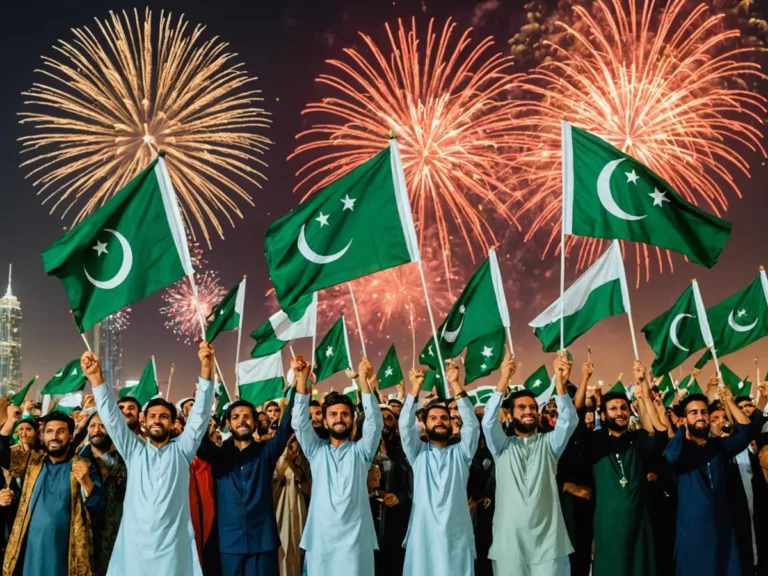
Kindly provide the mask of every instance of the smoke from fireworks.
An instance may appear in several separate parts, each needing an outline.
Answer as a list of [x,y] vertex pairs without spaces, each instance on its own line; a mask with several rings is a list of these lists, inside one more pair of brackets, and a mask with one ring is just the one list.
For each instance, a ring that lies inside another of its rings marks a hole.
[[487,38],[472,46],[468,29],[453,41],[456,25],[448,20],[438,34],[431,19],[426,34],[419,40],[414,19],[408,31],[400,20],[395,31],[386,25],[389,44],[380,48],[370,36],[360,33],[367,50],[345,49],[345,59],[328,61],[337,74],[321,74],[316,80],[330,89],[322,101],[309,104],[303,113],[318,117],[319,122],[297,136],[302,142],[290,157],[299,157],[306,162],[298,172],[301,180],[294,190],[302,190],[307,195],[325,186],[382,150],[390,130],[398,137],[407,184],[422,247],[427,230],[436,228],[446,276],[451,270],[451,234],[460,235],[474,260],[478,243],[484,252],[497,241],[490,220],[498,218],[507,226],[513,219],[505,204],[510,195],[508,172],[511,160],[503,153],[506,148],[510,105],[504,95],[509,85],[511,58],[492,52],[493,39]]
[[[201,335],[200,321],[193,291],[188,278],[183,278],[165,290],[161,297],[166,304],[159,311],[169,319],[165,321],[165,327],[171,329],[180,341],[189,344],[200,341]],[[206,318],[226,294],[227,290],[220,285],[217,272],[207,271],[201,274],[196,272],[195,276],[198,292],[198,298],[203,318]]]
[[233,216],[243,217],[236,200],[252,203],[250,195],[238,182],[246,182],[260,187],[262,156],[271,142],[258,132],[270,125],[265,112],[256,106],[261,91],[249,89],[252,80],[235,60],[235,54],[226,52],[228,45],[214,38],[202,41],[203,25],[191,29],[183,16],[175,20],[161,12],[158,26],[153,26],[151,12],[147,9],[142,20],[138,12],[115,14],[104,20],[96,20],[96,33],[87,27],[73,29],[74,41],[61,41],[55,47],[60,59],[43,57],[45,83],[37,82],[26,94],[25,106],[33,108],[20,114],[22,123],[33,125],[36,133],[21,138],[23,152],[31,157],[23,162],[45,202],[53,201],[51,212],[62,206],[64,214],[74,209],[74,224],[80,221],[106,201],[152,161],[160,148],[165,152],[171,178],[182,203],[187,224],[194,223],[210,245],[209,226],[223,237],[221,217],[234,224]]
[[[672,0],[660,11],[654,12],[652,0],[629,0],[628,10],[623,0],[596,0],[590,10],[578,5],[573,7],[574,26],[560,24],[570,38],[570,44],[549,46],[557,55],[514,83],[516,127],[523,145],[515,153],[517,178],[522,187],[518,217],[528,213],[533,219],[525,240],[543,230],[549,233],[549,248],[558,245],[561,207],[561,118],[594,133],[647,165],[664,178],[691,203],[705,204],[718,215],[727,208],[726,188],[740,196],[732,173],[749,174],[749,164],[738,150],[764,151],[761,141],[765,98],[753,91],[737,87],[763,79],[759,64],[747,60],[753,53],[751,48],[721,48],[740,35],[738,30],[722,30],[723,15],[711,16],[703,3],[688,10],[685,0]],[[644,269],[646,281],[650,279],[652,254],[662,272],[666,264],[672,269],[671,256],[658,248],[635,244],[638,284]],[[570,238],[569,250],[576,245],[579,268],[586,265],[601,254],[602,240]]]

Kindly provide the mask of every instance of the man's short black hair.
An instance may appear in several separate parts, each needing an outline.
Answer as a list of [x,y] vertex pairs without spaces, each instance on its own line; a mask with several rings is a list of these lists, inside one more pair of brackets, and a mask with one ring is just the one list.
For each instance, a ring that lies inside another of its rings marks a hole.
[[717,411],[725,411],[725,407],[720,401],[716,400],[709,404],[708,405],[708,410],[709,414],[711,414]]
[[171,423],[175,422],[177,417],[177,411],[175,405],[169,402],[162,398],[153,398],[148,402],[144,411],[145,418],[147,417],[149,409],[156,406],[160,406],[164,407],[170,411]]
[[57,422],[63,422],[67,424],[69,431],[70,435],[74,434],[75,425],[74,421],[69,415],[62,411],[58,410],[54,410],[41,418],[43,429],[50,422],[54,421]]
[[687,413],[687,407],[691,402],[696,401],[704,403],[709,409],[709,402],[707,396],[703,394],[695,393],[697,394],[691,394],[684,398],[680,403],[681,409],[684,417]]
[[246,407],[250,408],[254,422],[257,418],[257,414],[255,406],[250,402],[246,400],[241,399],[231,403],[227,408],[225,416],[225,420],[228,421],[231,419],[231,416],[234,409],[240,407]]
[[276,407],[280,408],[280,405],[275,401],[269,401],[266,405],[265,407],[265,411],[271,407],[275,406]]
[[424,413],[423,418],[425,423],[430,412],[435,409],[443,410],[448,413],[450,418],[450,412],[449,408],[450,400],[446,401],[439,399],[435,399],[430,402],[424,407]]
[[119,407],[120,403],[121,404],[130,402],[135,404],[137,412],[141,412],[141,406],[138,400],[135,398],[131,396],[126,396],[122,398],[120,398],[117,403]]
[[390,405],[395,404],[401,407],[403,406],[403,402],[396,398],[391,398],[393,399],[388,400],[387,405]]
[[321,407],[321,405],[319,401],[315,399],[311,399],[308,405],[311,407]]
[[325,398],[322,408],[322,415],[324,420],[326,417],[327,409],[332,406],[342,404],[346,405],[350,410],[354,417],[355,411],[355,406],[352,400],[345,395],[337,393],[331,392]]
[[[514,392],[510,394],[506,401],[510,410],[514,408],[514,402],[518,399],[523,397],[527,397],[531,398],[535,401],[537,396],[531,391],[527,389],[523,388]],[[538,403],[537,405],[537,411],[538,409]]]
[[739,396],[734,399],[735,404],[737,405],[742,402],[748,401],[753,403],[753,399],[749,396]]
[[605,413],[608,401],[619,400],[623,400],[627,403],[628,407],[630,404],[629,400],[625,392],[609,392],[602,396],[602,399],[600,409],[601,414]]

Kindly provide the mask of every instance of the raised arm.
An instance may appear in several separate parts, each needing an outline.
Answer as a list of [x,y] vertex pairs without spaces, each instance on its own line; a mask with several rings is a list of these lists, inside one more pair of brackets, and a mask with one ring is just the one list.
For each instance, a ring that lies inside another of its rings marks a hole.
[[582,364],[582,375],[573,400],[574,405],[577,411],[582,409],[585,404],[587,390],[588,384],[594,372],[594,364],[590,361]]
[[129,428],[114,398],[111,387],[104,383],[99,358],[91,352],[85,352],[81,358],[81,366],[83,373],[89,381],[92,387],[98,413],[107,432],[124,461],[129,464],[130,459],[134,450],[141,445],[141,441]]
[[293,359],[290,365],[294,372],[296,389],[295,401],[291,416],[291,425],[296,435],[297,440],[302,450],[310,461],[323,443],[317,435],[312,426],[309,410],[310,395],[307,389],[307,380],[309,372],[309,366],[301,359]]
[[383,420],[381,409],[376,400],[376,396],[371,391],[369,385],[369,381],[373,374],[373,370],[371,364],[365,356],[359,365],[359,382],[361,390],[362,403],[365,416],[362,437],[358,444],[363,451],[368,462],[372,462],[375,455],[379,447],[380,439],[383,426]]
[[667,426],[659,419],[655,404],[651,397],[648,381],[646,368],[639,360],[635,360],[633,367],[635,377],[637,384],[642,390],[642,398],[641,403],[644,408],[644,413],[649,420],[649,424],[653,428],[648,432],[652,434],[656,431],[663,432],[667,432]]
[[500,378],[495,391],[486,404],[482,423],[482,427],[487,446],[494,460],[500,456],[508,443],[508,439],[503,430],[498,417],[501,405],[508,385],[516,370],[516,364],[507,349],[501,368]]
[[296,394],[289,389],[288,393],[290,397],[288,404],[283,411],[283,415],[275,435],[266,443],[266,454],[270,462],[275,466],[278,460],[284,452],[288,442],[293,432],[291,424],[292,416],[292,412],[295,402]]
[[413,465],[417,456],[424,448],[424,444],[421,440],[419,435],[415,413],[419,394],[424,381],[424,375],[422,371],[412,369],[409,374],[410,380],[410,393],[407,395],[398,420],[398,423],[403,450],[410,464]]
[[198,379],[198,390],[196,398],[188,417],[186,426],[178,441],[179,448],[187,460],[191,463],[202,440],[207,431],[215,397],[213,385],[211,381],[214,358],[214,349],[208,342],[202,341],[198,352],[201,368],[200,375]]
[[674,468],[677,464],[681,456],[687,429],[685,425],[681,425],[678,429],[674,436],[670,440],[664,450],[663,455],[667,463]]
[[452,390],[453,397],[457,399],[457,407],[463,422],[460,432],[462,452],[467,461],[471,461],[476,451],[479,439],[480,431],[480,427],[476,416],[473,411],[471,403],[467,396],[464,388],[460,381],[459,374],[459,366],[452,362],[446,367],[446,375]]

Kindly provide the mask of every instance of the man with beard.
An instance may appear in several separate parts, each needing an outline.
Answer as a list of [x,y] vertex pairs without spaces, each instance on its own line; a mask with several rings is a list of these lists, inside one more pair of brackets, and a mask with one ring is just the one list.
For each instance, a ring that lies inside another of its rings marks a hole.
[[264,443],[256,442],[253,437],[256,409],[249,401],[239,400],[230,404],[226,412],[226,422],[232,435],[219,449],[206,435],[198,451],[198,457],[211,464],[213,477],[215,481],[216,508],[222,512],[216,517],[222,573],[229,576],[261,575],[277,576],[279,572],[278,551],[280,544],[273,501],[272,480],[277,462],[284,451],[292,433],[290,412],[281,422],[274,437]]
[[461,428],[463,424],[463,420],[458,405],[457,398],[451,398],[448,403],[448,407],[451,423],[451,436],[457,438],[459,437]]
[[125,419],[127,425],[131,432],[140,437],[142,436],[140,417],[141,407],[138,400],[130,396],[126,396],[118,400],[118,406]]
[[127,489],[121,524],[107,574],[114,576],[129,574],[179,574],[194,576],[202,575],[195,542],[189,504],[190,465],[202,439],[206,433],[214,398],[211,379],[214,350],[207,342],[201,342],[198,354],[200,362],[199,395],[190,413],[186,428],[179,437],[171,439],[171,430],[175,417],[176,407],[160,397],[149,401],[144,411],[148,440],[144,443],[131,432],[114,399],[110,386],[104,384],[98,357],[91,352],[86,352],[81,359],[82,371],[92,385],[97,408],[107,432],[126,463],[128,474]]
[[422,371],[410,370],[411,389],[403,407],[399,421],[403,450],[413,470],[414,495],[411,515],[404,545],[406,549],[404,575],[443,574],[456,574],[469,575],[474,573],[475,547],[473,531],[467,500],[467,487],[470,465],[478,444],[480,428],[471,403],[459,381],[459,370],[457,364],[449,363],[445,371],[462,421],[460,442],[448,446],[452,434],[451,413],[441,402],[427,405],[424,418],[427,443],[421,442],[415,416],[416,404],[425,377]]
[[331,436],[325,426],[324,428],[322,407],[318,400],[311,400],[309,404],[309,409],[312,427],[317,435],[320,439],[327,439]]
[[569,554],[573,551],[562,515],[556,479],[557,463],[577,425],[578,417],[572,400],[565,390],[573,363],[564,356],[558,356],[554,363],[558,417],[553,431],[546,434],[537,434],[538,420],[538,408],[534,393],[524,389],[510,395],[514,436],[506,437],[497,416],[509,382],[515,371],[515,363],[507,351],[501,370],[501,377],[495,391],[487,402],[482,425],[488,447],[495,461],[496,475],[496,499],[493,529],[493,542],[488,556],[493,562],[494,575],[499,576],[535,575],[540,576],[558,576],[569,573]]
[[322,407],[324,423],[330,434],[329,441],[321,440],[314,431],[309,418],[307,384],[309,366],[301,359],[292,361],[297,393],[292,421],[298,442],[309,462],[312,474],[312,494],[307,521],[300,545],[306,552],[307,572],[309,576],[325,576],[342,572],[354,576],[369,576],[374,573],[374,550],[378,547],[368,498],[367,481],[368,471],[378,448],[382,427],[382,415],[369,386],[369,380],[376,380],[370,363],[365,356],[360,364],[358,381],[365,415],[361,440],[356,442],[350,440],[354,424],[354,405],[349,398],[341,394],[328,394]]
[[678,576],[737,576],[751,572],[751,565],[741,568],[737,543],[729,508],[726,468],[728,460],[744,450],[750,443],[750,427],[739,424],[744,415],[735,403],[731,392],[726,386],[720,389],[721,398],[728,407],[736,422],[734,434],[728,437],[710,437],[710,425],[707,397],[701,394],[690,395],[681,402],[684,418],[683,424],[668,444],[663,455],[676,476],[679,503],[677,519],[675,557]]
[[271,436],[271,421],[268,415],[264,412],[257,412],[256,419],[256,432],[260,442],[265,442],[269,440]]
[[95,464],[78,456],[72,457],[73,446],[71,442],[75,424],[68,415],[58,411],[51,412],[42,419],[43,439],[43,451],[31,451],[28,456],[12,463],[9,438],[18,417],[18,412],[9,410],[8,419],[0,431],[0,466],[9,470],[12,476],[21,479],[22,485],[17,514],[8,542],[3,564],[3,575],[23,574],[29,576],[66,576],[70,574],[89,574],[91,570],[92,536],[89,512],[99,512],[104,507],[104,495],[98,470]]
[[80,452],[80,456],[96,462],[99,470],[105,497],[105,506],[101,512],[91,514],[91,521],[93,537],[93,560],[92,571],[95,576],[104,576],[107,572],[111,555],[117,536],[122,516],[126,489],[127,471],[123,459],[114,448],[113,444],[96,410],[92,408],[86,425],[89,442]]

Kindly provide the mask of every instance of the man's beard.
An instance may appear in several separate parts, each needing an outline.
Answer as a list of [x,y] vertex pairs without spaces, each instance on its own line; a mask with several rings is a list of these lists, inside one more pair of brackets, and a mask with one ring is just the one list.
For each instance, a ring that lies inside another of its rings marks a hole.
[[231,429],[230,431],[234,439],[238,441],[244,441],[250,439],[252,439],[253,435],[253,430],[250,426],[246,426],[242,428],[247,428],[247,432],[241,433],[236,429]]
[[[443,427],[438,425],[438,426],[433,427],[426,430],[426,435],[429,440],[441,442],[449,440],[452,434],[452,427]],[[442,428],[439,431],[438,428]]]
[[140,422],[138,418],[131,420],[126,420],[128,427],[131,431],[133,431],[137,430],[140,426]]
[[53,449],[49,448],[50,441],[49,443],[45,445],[46,453],[50,456],[57,458],[63,456],[68,452],[69,448],[69,443],[61,444],[59,448]]
[[629,427],[629,421],[627,418],[627,423],[623,425],[619,424],[616,419],[612,418],[606,414],[605,420],[605,424],[608,429],[615,432],[626,432]]
[[697,429],[695,425],[693,426],[688,426],[688,431],[690,435],[696,438],[703,439],[708,438],[710,430],[710,426],[708,424],[705,428]]
[[346,440],[350,438],[351,434],[351,426],[344,425],[345,427],[343,431],[337,431],[333,425],[328,431],[331,437],[337,440]]
[[100,433],[91,437],[89,441],[95,447],[100,450],[107,450],[111,447],[112,441],[109,435]]
[[535,418],[533,421],[531,424],[524,424],[521,419],[513,418],[513,424],[516,431],[527,434],[534,432],[537,428],[537,423]]
[[156,442],[163,442],[169,438],[171,433],[170,429],[163,428],[162,432],[155,431],[158,429],[151,426],[147,431],[148,435],[150,439]]

